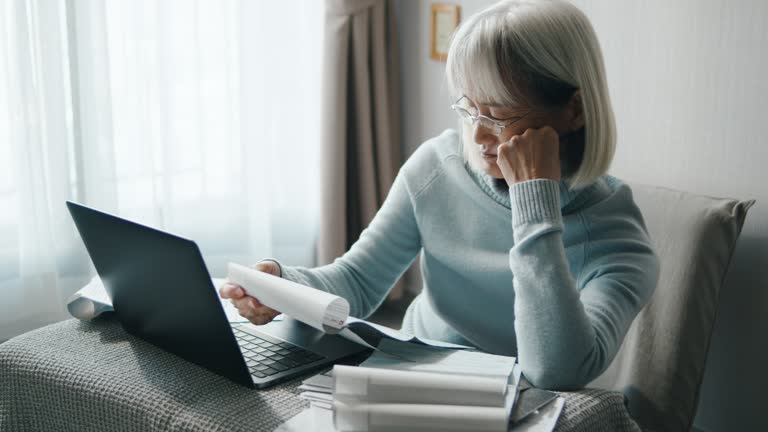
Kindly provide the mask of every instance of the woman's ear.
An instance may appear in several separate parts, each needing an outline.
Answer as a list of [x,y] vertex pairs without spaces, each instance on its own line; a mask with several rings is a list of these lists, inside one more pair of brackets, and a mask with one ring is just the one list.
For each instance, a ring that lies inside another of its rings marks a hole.
[[584,111],[581,90],[577,89],[572,95],[567,105],[566,109],[567,121],[572,132],[578,130],[584,127],[585,124]]

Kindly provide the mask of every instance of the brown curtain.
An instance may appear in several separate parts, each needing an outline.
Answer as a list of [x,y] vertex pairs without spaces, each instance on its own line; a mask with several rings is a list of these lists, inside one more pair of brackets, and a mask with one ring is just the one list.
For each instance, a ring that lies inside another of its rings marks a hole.
[[401,162],[398,82],[399,74],[393,0],[326,0],[323,82],[322,167],[321,227],[318,248],[318,264],[328,264],[349,249],[372,219],[388,193]]

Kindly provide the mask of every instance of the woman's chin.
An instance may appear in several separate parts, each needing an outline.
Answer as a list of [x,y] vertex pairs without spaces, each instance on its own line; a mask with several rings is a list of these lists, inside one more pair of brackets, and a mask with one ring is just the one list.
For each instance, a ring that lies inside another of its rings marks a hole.
[[483,160],[482,163],[482,168],[483,172],[493,178],[502,179],[503,175],[500,169],[496,163],[491,161]]
[[503,175],[500,169],[495,160],[488,158],[484,158],[478,153],[470,153],[468,156],[469,163],[476,171],[480,171],[489,176],[498,179],[502,179]]

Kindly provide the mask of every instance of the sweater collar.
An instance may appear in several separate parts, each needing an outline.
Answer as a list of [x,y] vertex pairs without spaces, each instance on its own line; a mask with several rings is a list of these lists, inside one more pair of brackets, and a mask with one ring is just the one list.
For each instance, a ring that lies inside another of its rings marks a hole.
[[[511,205],[508,185],[505,180],[493,178],[484,172],[471,167],[468,162],[465,162],[465,167],[475,183],[480,187],[483,192],[496,202],[506,208],[511,209]],[[559,183],[560,199],[560,207],[562,209],[572,202],[576,196],[580,194],[583,190],[570,190],[567,184],[562,179]]]

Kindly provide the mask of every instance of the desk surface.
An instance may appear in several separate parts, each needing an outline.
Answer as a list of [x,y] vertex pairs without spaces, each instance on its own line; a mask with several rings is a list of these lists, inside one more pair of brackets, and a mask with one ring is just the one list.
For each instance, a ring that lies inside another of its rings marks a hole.
[[[297,387],[305,376],[263,391],[247,389],[127,334],[113,318],[105,317],[89,322],[68,320],[21,335],[0,345],[0,430],[156,431],[271,431],[307,406],[307,402],[299,399]],[[591,389],[561,393],[567,400],[556,430],[566,431],[640,431],[624,407],[622,393]]]

